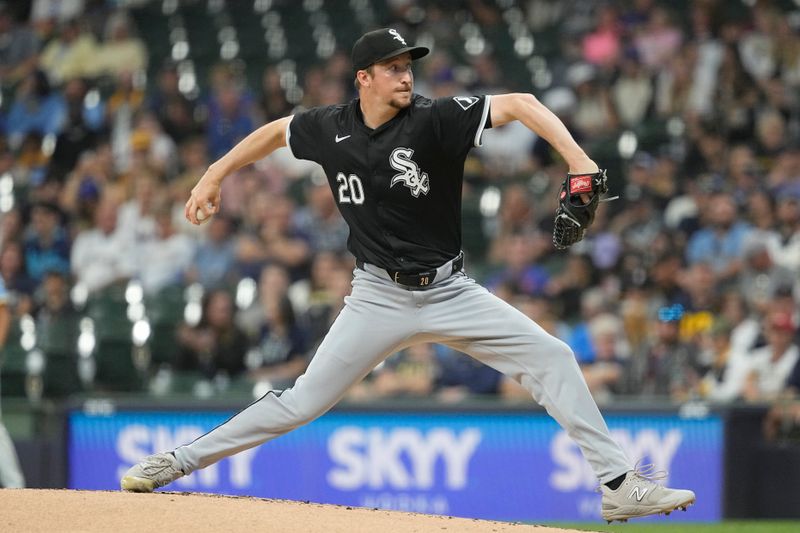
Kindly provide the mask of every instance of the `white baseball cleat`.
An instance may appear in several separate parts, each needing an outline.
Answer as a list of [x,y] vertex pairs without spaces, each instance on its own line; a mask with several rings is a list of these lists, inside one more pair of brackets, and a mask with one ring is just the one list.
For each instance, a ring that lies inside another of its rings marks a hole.
[[654,465],[646,465],[627,473],[626,478],[615,491],[605,485],[601,485],[602,497],[602,518],[610,522],[617,520],[624,522],[631,518],[640,517],[663,513],[667,515],[678,508],[685,511],[687,507],[695,502],[696,498],[694,491],[679,489],[671,489],[658,484],[654,480],[663,478],[667,475],[663,472],[654,472]]
[[158,453],[147,457],[129,469],[121,479],[120,485],[122,490],[133,492],[152,492],[157,488],[164,486],[179,478],[184,476],[173,453]]

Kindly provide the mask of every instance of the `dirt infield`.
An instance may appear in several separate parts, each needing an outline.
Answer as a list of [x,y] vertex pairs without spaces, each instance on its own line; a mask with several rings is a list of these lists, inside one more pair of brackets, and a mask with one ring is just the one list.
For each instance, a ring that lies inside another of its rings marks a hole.
[[119,492],[62,490],[0,489],[0,531],[17,532],[82,532],[171,531],[251,533],[255,531],[295,533],[339,532],[343,533],[378,532],[404,533],[437,532],[479,532],[542,533],[576,531],[556,528],[368,509],[241,497],[226,497],[193,493],[178,493],[134,494]]

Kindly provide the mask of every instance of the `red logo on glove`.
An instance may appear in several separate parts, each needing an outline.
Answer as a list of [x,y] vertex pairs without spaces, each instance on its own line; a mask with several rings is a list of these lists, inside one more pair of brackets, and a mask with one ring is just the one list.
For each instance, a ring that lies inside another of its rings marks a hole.
[[570,182],[569,186],[571,194],[590,193],[592,192],[592,177],[589,175],[570,176]]

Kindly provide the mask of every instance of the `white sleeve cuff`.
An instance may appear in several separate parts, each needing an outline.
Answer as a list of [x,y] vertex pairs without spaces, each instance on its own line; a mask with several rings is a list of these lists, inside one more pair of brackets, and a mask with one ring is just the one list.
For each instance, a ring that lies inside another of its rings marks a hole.
[[480,147],[482,143],[482,134],[485,128],[486,123],[487,119],[490,109],[490,104],[491,96],[486,94],[485,98],[483,110],[480,122],[477,129],[474,140],[474,147]]
[[295,158],[297,157],[294,153],[291,146],[290,141],[291,133],[290,131],[291,123],[294,117],[293,118],[293,114],[287,124],[285,132],[285,142],[287,147],[292,154]]

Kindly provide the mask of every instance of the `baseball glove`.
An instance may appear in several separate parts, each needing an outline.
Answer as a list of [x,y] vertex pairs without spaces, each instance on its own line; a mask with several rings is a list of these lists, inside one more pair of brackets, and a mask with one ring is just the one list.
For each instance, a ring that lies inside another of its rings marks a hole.
[[[568,174],[562,185],[559,195],[559,205],[556,212],[553,234],[553,243],[557,249],[564,249],[583,239],[586,230],[594,220],[595,213],[600,201],[600,196],[608,192],[606,171],[602,169],[595,173],[583,174]],[[587,195],[591,198],[585,204],[581,198],[582,193]]]

